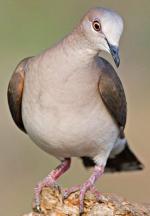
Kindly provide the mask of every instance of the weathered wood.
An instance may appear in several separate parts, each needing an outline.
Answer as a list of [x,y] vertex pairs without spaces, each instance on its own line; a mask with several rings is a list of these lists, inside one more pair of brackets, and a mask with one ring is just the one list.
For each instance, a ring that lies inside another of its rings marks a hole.
[[[84,202],[84,212],[82,216],[132,216],[150,216],[150,204],[142,204],[132,203],[123,198],[120,197],[116,195],[110,194],[102,194],[99,202],[97,202],[95,197],[89,190],[86,194]],[[66,199],[63,202],[61,190],[57,188],[44,188],[41,194],[41,205],[42,213],[37,213],[34,211],[28,214],[23,215],[26,216],[67,216],[65,215],[75,216],[79,215],[79,192],[73,193]]]

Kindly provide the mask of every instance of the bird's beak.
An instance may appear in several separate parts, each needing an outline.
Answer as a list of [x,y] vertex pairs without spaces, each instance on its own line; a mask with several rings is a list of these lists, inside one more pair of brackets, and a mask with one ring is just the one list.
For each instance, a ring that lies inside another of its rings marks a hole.
[[110,51],[111,54],[117,67],[119,67],[120,63],[119,50],[119,48],[118,47],[113,45],[108,42],[108,40],[106,40],[109,47]]

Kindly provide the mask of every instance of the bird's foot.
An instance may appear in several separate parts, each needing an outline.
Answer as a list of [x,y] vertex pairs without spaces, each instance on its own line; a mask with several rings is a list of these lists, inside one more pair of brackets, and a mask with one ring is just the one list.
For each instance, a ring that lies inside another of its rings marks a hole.
[[72,193],[77,192],[75,191],[80,191],[79,199],[80,201],[80,207],[79,205],[80,215],[83,211],[84,205],[84,198],[87,191],[90,190],[95,196],[97,201],[101,200],[100,199],[100,195],[101,195],[99,191],[96,190],[95,185],[94,187],[88,179],[83,185],[80,185],[74,186],[68,189],[65,189],[63,192],[63,198],[65,199]]
[[[69,194],[76,192],[76,191],[80,191],[80,190],[82,186],[81,185],[77,185],[70,188],[66,189],[63,190],[63,198],[65,199],[71,195]],[[91,193],[95,195],[97,201],[99,201],[101,194],[96,188],[95,186],[94,186],[90,188],[90,191],[93,192]]]
[[99,201],[99,197],[98,193],[93,185],[93,184],[90,180],[89,178],[80,188],[79,203],[80,203],[79,208],[79,212],[81,215],[84,211],[84,200],[86,192],[89,190],[94,193],[94,194],[97,200],[98,199]]
[[39,182],[36,186],[34,190],[34,197],[35,201],[34,206],[34,210],[38,212],[41,212],[40,203],[40,196],[41,192],[44,187],[58,187],[58,186],[55,179],[54,180],[51,176],[47,176],[44,180]]
[[95,166],[94,171],[90,178],[82,185],[81,186],[79,185],[73,187],[69,189],[64,190],[63,196],[65,200],[70,194],[79,190],[80,191],[79,198],[79,208],[80,216],[83,212],[84,208],[84,198],[87,191],[90,190],[95,196],[97,201],[101,200],[100,199],[100,194],[96,189],[94,186],[95,181],[103,174],[104,168],[103,166]]
[[89,190],[93,193],[91,194],[94,194],[97,201],[101,200],[100,199],[101,194],[100,193],[95,187],[95,185],[94,187],[88,179],[83,185],[80,185],[74,186],[68,189],[65,189],[63,192],[63,198],[65,199],[71,195],[69,194],[71,194],[77,191],[80,191],[79,198],[80,202],[79,209],[81,215],[83,213],[84,205],[84,198],[87,191]]
[[56,185],[56,180],[66,171],[69,169],[71,161],[70,158],[66,158],[59,166],[55,169],[42,181],[37,184],[34,190],[35,205],[34,210],[39,211],[37,212],[41,212],[40,203],[40,196],[41,192],[44,187],[57,187],[57,189],[59,188],[57,184]]

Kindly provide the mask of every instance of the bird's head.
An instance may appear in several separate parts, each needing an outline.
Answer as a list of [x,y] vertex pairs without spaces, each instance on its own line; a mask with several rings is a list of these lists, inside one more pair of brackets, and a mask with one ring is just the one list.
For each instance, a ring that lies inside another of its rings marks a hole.
[[123,21],[121,17],[115,12],[111,10],[102,8],[94,8],[89,11],[84,17],[81,22],[81,25],[80,25],[82,32],[88,41],[92,49],[96,50],[97,52],[104,51],[105,51],[111,54],[117,67],[118,67],[120,62],[119,53],[119,42],[121,35],[123,31]]

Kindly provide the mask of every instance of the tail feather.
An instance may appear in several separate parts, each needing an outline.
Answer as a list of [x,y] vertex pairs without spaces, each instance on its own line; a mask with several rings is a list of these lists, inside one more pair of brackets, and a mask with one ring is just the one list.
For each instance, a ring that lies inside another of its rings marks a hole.
[[[105,168],[105,172],[116,172],[127,171],[142,170],[144,168],[143,164],[139,161],[135,155],[130,149],[128,145],[129,144],[126,144],[124,150],[113,158],[108,158],[107,163]],[[86,157],[82,157],[83,165],[88,168],[95,166],[95,162],[91,159],[93,158]]]
[[86,168],[90,168],[96,165],[94,161],[93,162],[92,158],[88,157],[84,156],[86,157],[81,157],[83,164]]
[[135,155],[130,149],[128,145],[129,144],[126,144],[124,150],[113,158],[109,158],[107,161],[106,167],[105,171],[108,172],[115,172],[128,171],[141,170],[145,167],[143,165],[138,159]]

